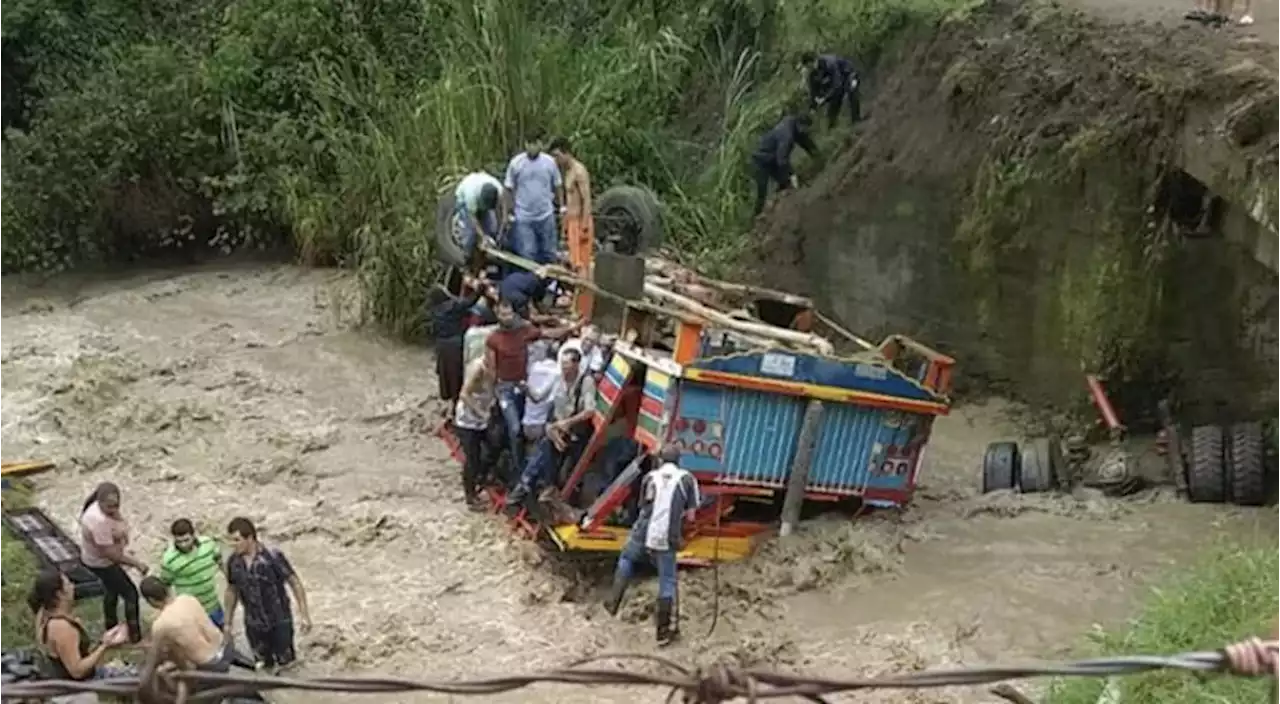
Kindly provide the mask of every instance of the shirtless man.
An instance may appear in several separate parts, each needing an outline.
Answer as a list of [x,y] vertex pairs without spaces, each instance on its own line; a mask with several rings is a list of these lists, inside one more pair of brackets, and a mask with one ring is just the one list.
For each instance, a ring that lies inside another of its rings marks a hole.
[[214,625],[200,601],[189,595],[173,595],[166,584],[155,577],[145,577],[140,584],[140,592],[149,604],[159,612],[151,627],[152,646],[142,673],[147,680],[156,667],[173,667],[220,673],[226,673],[234,663],[245,662],[224,639],[222,631]]
[[592,198],[589,171],[572,153],[569,141],[563,137],[557,137],[551,143],[548,151],[555,160],[564,178],[565,206],[562,216],[562,224],[568,245],[571,264],[576,271],[586,272],[590,266],[594,242],[594,230],[592,214]]

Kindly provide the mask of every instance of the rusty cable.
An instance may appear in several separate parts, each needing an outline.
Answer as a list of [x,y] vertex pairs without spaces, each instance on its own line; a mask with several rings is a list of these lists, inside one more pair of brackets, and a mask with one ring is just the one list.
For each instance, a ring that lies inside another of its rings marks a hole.
[[[679,695],[685,704],[717,704],[738,699],[750,701],[795,697],[821,702],[823,695],[871,689],[910,689],[986,685],[1008,680],[1048,677],[1105,677],[1171,669],[1207,673],[1216,672],[1247,676],[1274,675],[1277,642],[1248,641],[1214,652],[1193,652],[1167,656],[1128,656],[1088,659],[1065,663],[941,669],[880,677],[848,679],[789,674],[723,665],[694,670],[654,654],[606,654],[583,659],[562,668],[536,673],[444,682],[391,677],[293,677],[190,671],[156,672],[154,681],[144,683],[138,676],[85,681],[41,681],[8,683],[0,694],[2,700],[39,699],[78,693],[104,694],[158,704],[206,702],[282,689],[362,694],[424,692],[458,695],[495,695],[542,683],[588,686],[648,686],[666,689],[670,700]],[[660,665],[660,671],[644,672],[602,667],[607,662],[622,663],[630,661]],[[1258,665],[1259,661],[1272,665],[1272,670]]]

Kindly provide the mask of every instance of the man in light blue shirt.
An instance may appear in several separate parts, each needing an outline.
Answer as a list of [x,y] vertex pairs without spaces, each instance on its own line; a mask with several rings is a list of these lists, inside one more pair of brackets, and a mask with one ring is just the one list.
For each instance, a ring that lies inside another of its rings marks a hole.
[[507,167],[504,183],[509,212],[513,213],[513,224],[510,234],[509,248],[516,254],[539,263],[552,263],[559,259],[559,237],[556,216],[563,202],[563,180],[554,159],[542,151],[542,133],[536,132],[526,141],[525,151],[513,157]]

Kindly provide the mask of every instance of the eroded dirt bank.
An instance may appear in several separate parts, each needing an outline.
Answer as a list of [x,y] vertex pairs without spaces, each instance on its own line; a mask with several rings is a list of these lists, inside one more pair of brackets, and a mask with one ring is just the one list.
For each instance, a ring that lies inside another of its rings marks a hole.
[[[301,640],[306,673],[375,672],[439,678],[524,671],[603,651],[653,651],[648,583],[637,587],[620,623],[603,616],[593,585],[510,539],[497,520],[461,511],[458,473],[439,442],[425,432],[434,394],[430,355],[345,328],[351,281],[341,274],[282,267],[237,267],[149,274],[116,281],[65,280],[41,289],[5,279],[3,294],[3,441],[5,458],[50,457],[61,467],[38,481],[41,503],[67,528],[91,486],[107,479],[121,484],[141,555],[158,555],[171,520],[185,515],[218,536],[232,515],[248,514],[289,554],[309,587],[316,629]],[[751,664],[833,673],[880,672],[928,665],[1054,655],[1077,641],[1092,622],[1119,620],[1152,577],[1226,535],[1275,542],[1277,512],[1184,505],[1155,497],[1147,502],[974,496],[978,459],[987,441],[1014,433],[1006,422],[1016,408],[996,404],[960,409],[937,426],[918,503],[903,514],[813,522],[794,541],[771,543],[752,561],[720,570],[719,627],[705,639],[713,604],[711,573],[686,574],[682,586],[685,642],[671,653],[678,661],[704,663],[727,657]],[[491,700],[518,701],[660,701],[664,694],[546,688]],[[988,700],[977,690],[858,698],[862,701],[975,702]],[[319,695],[292,695],[287,701],[330,701]],[[389,696],[368,701],[418,701],[412,697]]]
[[[1085,401],[1078,382],[1081,368],[1111,372],[1115,397],[1131,424],[1152,413],[1156,396],[1173,391],[1183,403],[1184,416],[1203,422],[1275,413],[1277,303],[1275,274],[1222,235],[1223,212],[1254,209],[1273,219],[1276,211],[1276,51],[1273,43],[1241,40],[1236,31],[1113,21],[1107,15],[1171,19],[1163,3],[1151,0],[1115,3],[1111,11],[1081,14],[1050,4],[993,0],[963,18],[905,40],[878,65],[865,122],[844,150],[833,135],[822,136],[838,155],[800,191],[783,199],[763,224],[761,258],[773,281],[782,276],[782,258],[795,263],[789,286],[814,294],[856,330],[919,334],[964,359],[968,376],[1032,401],[1062,407]],[[1197,227],[1201,199],[1178,173],[1188,151],[1209,145],[1223,154],[1212,188],[1228,188],[1203,228]]]

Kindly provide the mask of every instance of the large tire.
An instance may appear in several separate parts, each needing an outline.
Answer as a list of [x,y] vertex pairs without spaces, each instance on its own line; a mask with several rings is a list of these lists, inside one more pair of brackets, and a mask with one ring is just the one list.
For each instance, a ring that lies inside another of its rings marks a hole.
[[1187,481],[1188,497],[1192,502],[1203,503],[1222,503],[1225,499],[1226,479],[1224,469],[1224,434],[1221,426],[1200,426],[1192,429],[1191,440],[1190,460],[1187,467]]
[[1056,487],[1056,469],[1053,463],[1052,440],[1042,438],[1029,441],[1022,446],[1018,466],[1018,485],[1020,492],[1026,494],[1050,491]]
[[1263,428],[1257,421],[1232,425],[1230,431],[1230,461],[1228,465],[1228,487],[1230,491],[1230,498],[1233,503],[1246,506],[1261,506],[1266,502],[1267,494],[1264,454]]
[[660,205],[655,194],[647,188],[631,186],[618,186],[608,190],[596,200],[593,214],[597,244],[600,249],[626,255],[638,255],[661,248],[665,235]]
[[440,261],[451,266],[466,267],[470,260],[469,253],[464,250],[458,240],[460,226],[455,215],[456,200],[454,195],[451,191],[439,199],[435,224],[435,255]]
[[982,493],[1012,489],[1017,486],[1020,469],[1020,454],[1017,444],[1013,442],[996,442],[988,445],[984,456],[983,467]]

